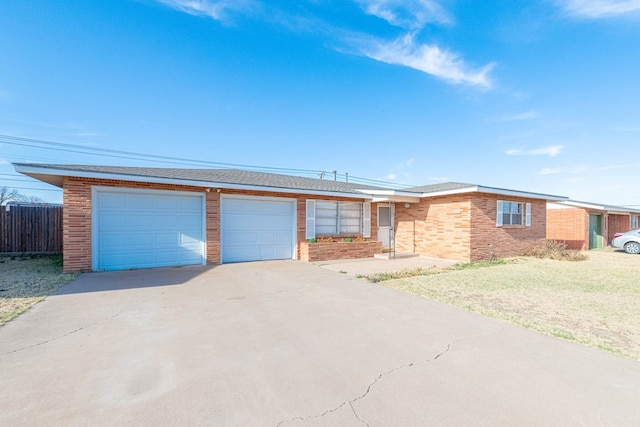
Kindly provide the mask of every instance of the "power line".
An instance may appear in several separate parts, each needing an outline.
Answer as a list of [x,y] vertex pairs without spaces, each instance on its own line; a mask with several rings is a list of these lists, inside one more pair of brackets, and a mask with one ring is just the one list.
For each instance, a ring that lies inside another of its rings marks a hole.
[[10,187],[13,189],[26,190],[45,191],[60,192],[62,192],[62,190],[61,188],[53,189],[43,189],[39,188],[23,187],[12,187],[14,186]]
[[[80,145],[7,135],[0,135],[0,143],[33,148],[39,148],[62,152],[68,152],[82,154],[147,162],[188,166],[207,166],[217,168],[235,168],[247,170],[285,173],[301,175],[322,176],[333,177],[334,172],[303,169],[268,167],[233,163],[215,162],[210,161],[157,155],[93,147],[88,147]],[[401,184],[384,181],[358,177],[349,175],[349,182],[399,189],[409,187],[410,185]],[[341,173],[334,176],[346,181],[347,174]],[[4,156],[15,158],[17,156]]]

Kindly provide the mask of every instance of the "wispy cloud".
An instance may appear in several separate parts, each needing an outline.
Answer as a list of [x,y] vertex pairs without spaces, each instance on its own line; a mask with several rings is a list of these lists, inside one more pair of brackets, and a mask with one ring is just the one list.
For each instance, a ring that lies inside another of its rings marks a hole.
[[615,165],[610,165],[604,166],[600,168],[600,171],[604,171],[615,170],[626,169],[632,167],[632,165],[630,164],[623,165],[619,164],[613,164]]
[[505,115],[498,117],[497,121],[502,122],[520,121],[536,119],[540,117],[540,113],[533,111],[522,112],[518,113]]
[[453,53],[434,45],[417,43],[411,33],[390,42],[382,41],[373,42],[367,46],[363,46],[361,52],[365,56],[385,63],[406,66],[429,74],[454,84],[465,84],[490,89],[493,85],[490,73],[494,65],[490,63],[478,69],[474,69],[465,63],[458,54]]
[[259,3],[253,0],[155,0],[160,3],[172,8],[191,15],[208,17],[215,20],[221,21],[227,19],[231,12],[246,11],[254,9],[259,9]]
[[640,0],[557,0],[557,3],[567,11],[571,15],[578,17],[590,19],[608,18],[622,15],[635,14],[640,14]]
[[[313,14],[303,7],[289,9],[260,0],[155,0],[161,4],[191,15],[204,16],[226,23],[232,15],[243,14],[258,19],[263,19],[271,24],[293,32],[312,33],[333,38],[328,44],[335,44],[337,50],[349,54],[367,57],[384,63],[409,67],[443,80],[451,84],[464,84],[489,89],[494,85],[490,74],[495,64],[491,63],[480,67],[474,67],[466,63],[460,54],[452,52],[435,44],[416,42],[416,36],[429,24],[450,24],[453,20],[440,4],[440,0],[352,0],[362,8],[363,13],[381,18],[393,27],[402,28],[406,33],[392,40],[384,40],[371,33],[337,26]],[[322,7],[322,2],[313,2],[318,6]]]
[[566,174],[577,174],[585,172],[588,169],[584,166],[578,166],[576,167],[550,168],[545,168],[538,172],[539,175],[545,175]]
[[533,149],[526,150],[516,149],[510,149],[506,151],[507,154],[514,156],[520,155],[533,156],[546,155],[551,157],[555,157],[559,155],[564,146],[560,145],[555,145]]
[[391,25],[411,30],[422,29],[428,23],[434,22],[444,24],[449,23],[453,20],[446,12],[438,2],[430,0],[355,0],[367,14],[372,15],[387,21]]

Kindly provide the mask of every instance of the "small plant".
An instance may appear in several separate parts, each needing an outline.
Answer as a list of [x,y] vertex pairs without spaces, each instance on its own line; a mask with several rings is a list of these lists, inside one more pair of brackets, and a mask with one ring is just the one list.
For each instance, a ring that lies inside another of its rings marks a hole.
[[446,269],[450,270],[461,270],[474,269],[493,266],[498,265],[506,264],[507,262],[505,259],[493,257],[493,258],[485,260],[476,261],[461,263],[457,263]]
[[415,268],[409,268],[394,272],[386,272],[374,274],[366,276],[360,275],[356,275],[357,278],[364,278],[373,283],[377,283],[383,281],[389,280],[406,278],[418,276],[422,276],[436,274],[440,272],[440,270],[433,268],[426,268],[419,267]]
[[545,241],[525,252],[523,255],[543,259],[547,259],[569,261],[582,261],[587,259],[587,256],[581,252],[576,250],[569,250],[564,243],[552,240],[545,240]]
[[353,242],[353,238],[351,237],[346,237],[345,239],[344,237],[344,242],[350,243]]
[[307,242],[311,244],[313,243],[317,243],[317,239],[315,238],[311,238],[306,241],[309,241]]

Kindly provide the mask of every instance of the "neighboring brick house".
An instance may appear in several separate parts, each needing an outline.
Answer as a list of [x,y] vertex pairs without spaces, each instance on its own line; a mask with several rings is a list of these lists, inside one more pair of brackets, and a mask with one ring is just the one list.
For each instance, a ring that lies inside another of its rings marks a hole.
[[[17,171],[63,189],[64,215],[63,219],[64,267],[66,271],[108,270],[276,259],[298,259],[306,261],[363,257],[370,257],[384,249],[466,261],[519,254],[546,238],[546,202],[566,200],[562,197],[466,184],[451,183],[397,190],[360,184],[259,172],[219,169],[185,169],[33,164],[14,164]],[[328,237],[340,241],[335,243],[308,243]]]
[[570,249],[585,250],[607,247],[616,233],[638,228],[638,219],[640,215],[640,210],[623,207],[567,200],[558,202],[548,202],[547,207],[547,239],[563,242]]

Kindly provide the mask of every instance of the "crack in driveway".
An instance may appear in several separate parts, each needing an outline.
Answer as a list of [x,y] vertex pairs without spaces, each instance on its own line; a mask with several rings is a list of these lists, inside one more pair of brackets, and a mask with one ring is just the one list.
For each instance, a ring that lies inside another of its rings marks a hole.
[[121,314],[120,312],[113,315],[106,319],[97,320],[93,322],[88,325],[80,327],[64,334],[36,343],[28,346],[12,350],[8,352],[0,354],[0,356],[5,356],[23,351],[56,341],[63,338],[81,331],[86,328],[102,322],[106,320],[109,320],[119,316]]
[[296,417],[279,422],[276,427],[279,427],[292,422],[318,419],[335,412],[348,405],[349,405],[354,415],[359,422],[369,427],[369,424],[359,416],[353,404],[360,400],[364,399],[372,390],[377,383],[384,378],[400,370],[417,366],[435,361],[451,350],[453,344],[462,340],[460,339],[447,344],[446,348],[435,356],[421,361],[408,363],[391,369],[378,375],[367,387],[364,393],[350,400],[344,401],[337,406],[320,414],[306,417]]

